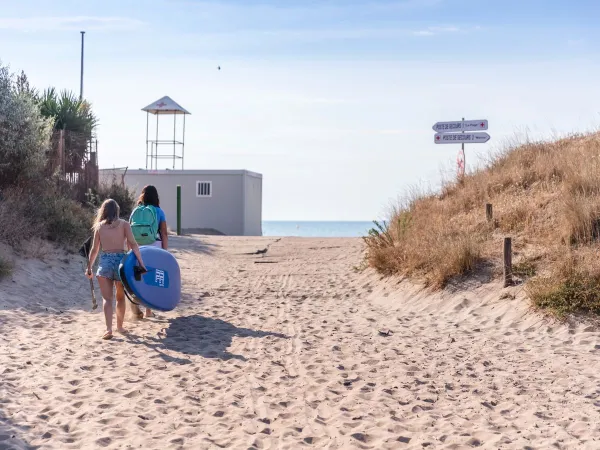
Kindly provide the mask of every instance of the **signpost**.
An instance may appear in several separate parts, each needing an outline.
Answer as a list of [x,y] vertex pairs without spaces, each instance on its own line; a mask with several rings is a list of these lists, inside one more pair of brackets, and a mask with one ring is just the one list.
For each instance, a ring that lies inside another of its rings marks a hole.
[[491,137],[488,133],[482,131],[488,129],[488,120],[465,120],[464,118],[460,121],[437,122],[432,128],[436,133],[434,136],[434,144],[461,144],[461,149],[457,158],[457,166],[459,178],[463,177],[465,173],[465,167],[466,161],[464,147],[464,143],[484,143],[489,141]]
[[490,140],[490,135],[485,132],[470,132],[466,133],[435,133],[434,139],[436,144],[445,144],[468,143],[484,143]]
[[488,129],[488,120],[469,120],[467,121],[458,121],[442,122],[438,122],[432,127],[434,131],[439,132],[483,131]]

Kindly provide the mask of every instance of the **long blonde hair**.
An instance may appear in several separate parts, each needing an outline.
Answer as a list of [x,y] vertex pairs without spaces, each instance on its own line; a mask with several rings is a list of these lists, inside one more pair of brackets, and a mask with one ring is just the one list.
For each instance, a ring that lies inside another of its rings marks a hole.
[[92,229],[93,231],[97,231],[104,224],[111,224],[119,219],[120,212],[120,208],[118,204],[115,200],[111,199],[106,199],[102,204],[98,210]]

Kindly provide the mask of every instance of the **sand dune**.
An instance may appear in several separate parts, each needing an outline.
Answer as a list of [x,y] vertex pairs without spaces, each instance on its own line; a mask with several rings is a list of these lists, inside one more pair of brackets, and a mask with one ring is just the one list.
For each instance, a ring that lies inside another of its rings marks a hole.
[[[153,319],[126,323],[130,333],[102,342],[103,322],[100,310],[92,313],[89,289],[79,258],[54,251],[46,261],[18,260],[14,277],[0,283],[0,448],[78,449],[82,448],[207,449],[211,448],[260,449],[330,448],[397,449],[527,448],[600,449],[599,333],[590,325],[565,326],[551,323],[528,311],[520,288],[502,289],[496,285],[474,286],[467,292],[428,295],[407,284],[353,272],[361,257],[361,241],[349,239],[174,237],[171,241],[182,269],[185,299],[176,310]],[[269,251],[264,257],[247,254],[269,245]]]

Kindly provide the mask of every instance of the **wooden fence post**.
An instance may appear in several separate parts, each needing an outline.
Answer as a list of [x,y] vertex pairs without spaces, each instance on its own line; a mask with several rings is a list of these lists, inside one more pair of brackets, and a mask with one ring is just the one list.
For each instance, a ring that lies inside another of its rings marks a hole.
[[486,217],[488,222],[492,221],[493,217],[493,209],[492,204],[488,204],[490,203],[486,204]]
[[512,273],[512,240],[509,236],[504,238],[503,255],[503,261],[504,283],[504,287],[507,287],[513,284]]

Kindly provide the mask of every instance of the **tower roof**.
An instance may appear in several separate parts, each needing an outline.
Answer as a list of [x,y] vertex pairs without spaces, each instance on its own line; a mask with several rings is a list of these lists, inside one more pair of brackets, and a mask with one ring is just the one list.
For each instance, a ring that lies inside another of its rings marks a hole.
[[160,114],[192,114],[173,100],[169,96],[165,96],[160,99],[154,102],[142,109],[142,111],[145,111],[155,115]]

